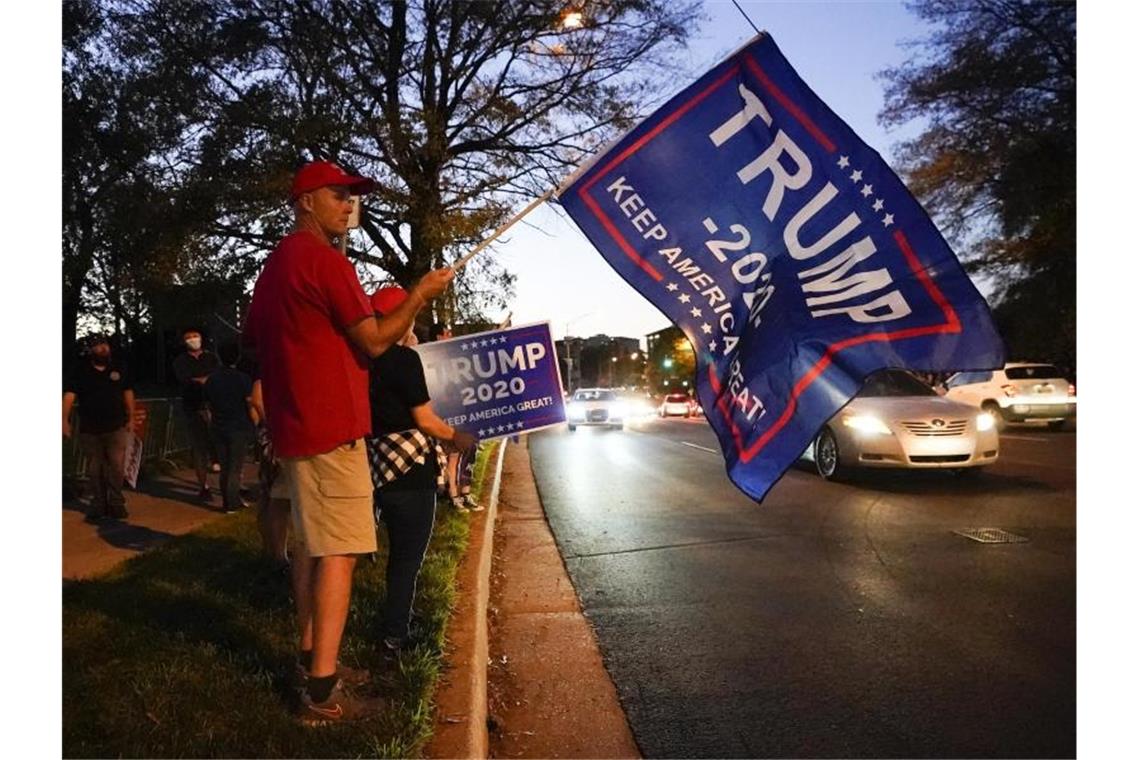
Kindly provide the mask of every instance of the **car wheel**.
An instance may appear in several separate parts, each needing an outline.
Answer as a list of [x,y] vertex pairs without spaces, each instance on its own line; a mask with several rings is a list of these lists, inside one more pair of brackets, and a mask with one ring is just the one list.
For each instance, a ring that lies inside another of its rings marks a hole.
[[1048,426],[1050,430],[1058,431],[1064,429],[1066,425],[1067,420],[1056,420],[1048,422]]
[[839,480],[843,474],[843,469],[840,463],[839,447],[834,433],[826,426],[819,434],[815,442],[814,456],[817,471],[820,476],[826,480]]
[[576,425],[572,424],[568,425],[570,432],[574,432],[576,429]]
[[999,406],[996,402],[988,401],[982,404],[982,410],[989,413],[994,419],[995,425],[995,430],[1002,432],[1006,429],[1007,424]]

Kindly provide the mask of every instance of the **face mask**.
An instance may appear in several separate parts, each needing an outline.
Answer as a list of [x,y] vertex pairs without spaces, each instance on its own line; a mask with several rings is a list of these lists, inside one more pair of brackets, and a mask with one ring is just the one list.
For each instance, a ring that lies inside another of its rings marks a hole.
[[198,351],[201,347],[201,338],[188,338],[185,342],[188,349],[192,351]]

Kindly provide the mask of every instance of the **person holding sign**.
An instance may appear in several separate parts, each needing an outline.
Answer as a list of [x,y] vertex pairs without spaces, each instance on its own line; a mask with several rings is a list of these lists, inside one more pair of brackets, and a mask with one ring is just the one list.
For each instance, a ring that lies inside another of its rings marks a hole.
[[449,267],[426,273],[399,307],[378,320],[351,263],[332,243],[345,235],[353,206],[350,195],[371,192],[374,181],[349,174],[332,162],[318,161],[304,165],[295,175],[291,193],[296,228],[270,254],[256,282],[244,331],[245,342],[256,350],[261,369],[264,404],[270,437],[289,485],[296,541],[292,570],[300,636],[298,672],[304,682],[297,717],[305,726],[371,717],[381,710],[380,702],[355,695],[347,685],[367,679],[367,672],[339,666],[337,657],[349,607],[356,556],[376,551],[371,479],[363,439],[371,430],[367,358],[380,355],[406,334],[420,308],[445,290],[455,275]]
[[[408,644],[410,616],[417,578],[431,535],[435,513],[437,488],[444,459],[436,441],[444,441],[457,451],[471,452],[477,444],[476,437],[449,425],[433,411],[420,356],[411,347],[417,341],[410,326],[404,337],[394,346],[373,360],[370,372],[370,393],[373,436],[368,439],[376,511],[387,528],[390,546],[386,572],[387,594],[383,610],[382,642],[388,651],[396,652]],[[401,287],[386,287],[375,292],[370,302],[380,317],[394,313],[408,298],[408,293]]]
[[128,517],[123,490],[124,470],[131,422],[134,418],[134,392],[125,369],[112,361],[109,341],[104,335],[94,334],[87,339],[85,351],[86,361],[81,362],[65,383],[63,401],[63,436],[69,439],[72,434],[71,415],[73,406],[78,400],[82,443],[87,457],[92,490],[88,518],[94,520],[105,518],[121,519]]

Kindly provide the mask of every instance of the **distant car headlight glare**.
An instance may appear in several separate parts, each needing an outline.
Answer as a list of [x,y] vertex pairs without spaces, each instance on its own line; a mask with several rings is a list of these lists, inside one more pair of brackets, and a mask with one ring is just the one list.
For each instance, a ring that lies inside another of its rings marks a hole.
[[987,412],[985,412],[978,415],[976,419],[976,424],[978,432],[984,432],[993,429],[995,425],[995,421],[992,415]]
[[613,403],[609,409],[609,416],[617,418],[623,418],[627,415],[627,410],[625,405],[621,403]]
[[871,415],[854,415],[844,419],[843,424],[848,427],[852,428],[861,433],[869,435],[888,435],[892,432],[879,418]]

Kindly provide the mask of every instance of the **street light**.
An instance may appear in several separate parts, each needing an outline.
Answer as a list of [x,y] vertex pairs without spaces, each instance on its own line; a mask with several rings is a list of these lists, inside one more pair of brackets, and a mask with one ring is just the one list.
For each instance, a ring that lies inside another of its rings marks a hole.
[[566,382],[567,386],[567,392],[573,392],[572,384],[573,380],[573,361],[570,350],[569,335],[570,326],[574,323],[585,317],[592,315],[595,312],[591,311],[580,314],[572,318],[566,322],[564,340],[566,348],[567,374]]

